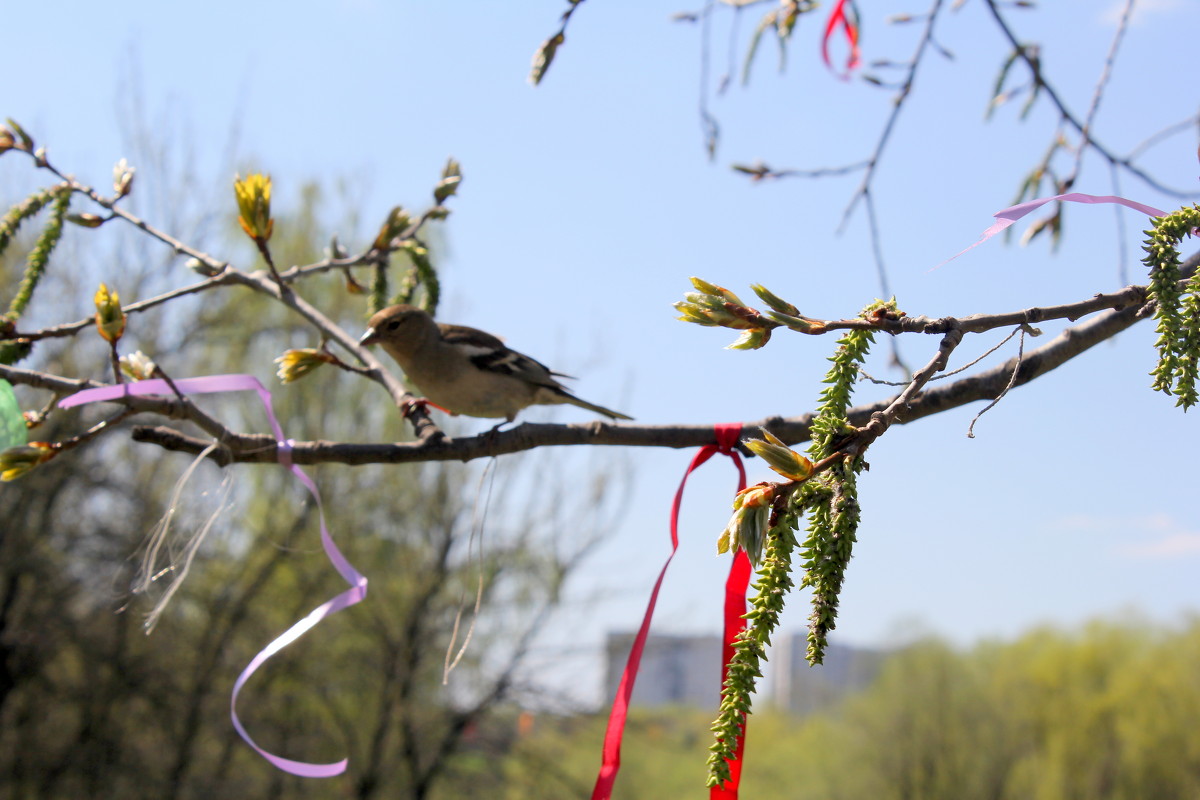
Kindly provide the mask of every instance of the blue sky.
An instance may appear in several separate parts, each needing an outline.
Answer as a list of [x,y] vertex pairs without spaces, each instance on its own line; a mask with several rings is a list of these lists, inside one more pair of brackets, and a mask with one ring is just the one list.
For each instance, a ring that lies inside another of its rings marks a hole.
[[[9,4],[3,45],[10,71],[0,109],[34,131],[60,165],[102,185],[123,151],[121,107],[137,84],[154,129],[187,142],[195,174],[222,188],[238,168],[271,172],[278,202],[286,205],[305,179],[346,180],[365,220],[379,220],[397,203],[420,207],[447,156],[461,160],[465,178],[447,226],[443,318],[492,330],[517,348],[575,375],[578,394],[651,423],[710,423],[803,413],[814,404],[831,339],[779,336],[761,352],[728,352],[730,333],[680,324],[671,308],[695,274],[747,295],[749,283],[762,282],[812,316],[851,316],[879,291],[861,208],[840,236],[835,231],[860,177],[750,183],[727,168],[734,161],[802,168],[842,165],[868,156],[889,109],[890,93],[832,77],[817,58],[822,14],[801,21],[785,73],[776,72],[774,44],[765,41],[750,84],[708,99],[724,133],[715,161],[706,160],[698,123],[699,27],[668,21],[690,5],[591,1],[580,7],[547,80],[535,90],[525,82],[531,56],[566,4],[555,0],[510,4],[345,2],[163,4],[146,2]],[[1015,634],[1031,626],[1140,612],[1167,623],[1197,606],[1200,529],[1192,499],[1196,421],[1148,389],[1153,331],[1145,324],[1006,398],[964,436],[976,406],[895,429],[873,448],[862,487],[865,520],[847,582],[837,636],[851,644],[891,644],[920,629],[963,642]],[[936,271],[931,268],[976,239],[1050,142],[1055,119],[1045,104],[1017,122],[1019,103],[982,122],[990,87],[1007,50],[979,1],[969,0],[941,23],[937,39],[956,56],[926,63],[880,168],[874,190],[891,287],[909,314],[958,315],[1064,302],[1118,287],[1115,213],[1108,207],[1069,208],[1063,246],[987,244]],[[666,511],[691,453],[636,451],[621,456],[637,478],[625,521],[577,578],[562,624],[547,631],[545,657],[597,652],[605,629],[634,627],[668,545]],[[1126,39],[1096,124],[1097,137],[1119,154],[1198,108],[1193,53],[1200,5],[1147,1]],[[657,630],[692,633],[717,630],[724,560],[714,557],[714,541],[728,516],[735,471],[716,460],[692,478],[682,519],[684,542],[660,599]],[[1114,31],[1113,4],[1075,0],[1009,16],[1023,38],[1044,41],[1043,64],[1074,113],[1084,115]],[[864,56],[903,61],[914,49],[920,26],[888,26],[883,17],[913,8],[864,1]],[[1174,186],[1197,190],[1196,134],[1192,130],[1152,148],[1143,163]],[[1106,165],[1088,156],[1076,191],[1112,193]],[[713,22],[712,78],[725,71],[729,14]],[[1179,204],[1124,175],[1124,195],[1165,209]],[[1122,211],[1135,281],[1142,217]],[[955,367],[984,352],[1002,336],[987,336],[960,347]],[[903,340],[907,360],[923,364],[937,341]],[[784,627],[801,629],[807,609],[795,596]],[[0,183],[26,181],[26,174],[2,164]],[[743,46],[759,12],[750,10],[739,24]],[[762,465],[751,464],[752,481],[769,477]],[[572,409],[554,419],[585,419]],[[863,401],[883,391],[863,386]]]

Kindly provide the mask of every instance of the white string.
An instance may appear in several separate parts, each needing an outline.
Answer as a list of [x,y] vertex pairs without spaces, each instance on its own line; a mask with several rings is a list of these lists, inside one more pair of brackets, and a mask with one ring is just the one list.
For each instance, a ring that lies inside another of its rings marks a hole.
[[169,573],[175,573],[171,583],[148,615],[144,623],[145,633],[150,634],[173,596],[181,586],[188,574],[196,553],[221,514],[229,505],[228,501],[232,488],[231,472],[226,472],[218,489],[219,495],[216,507],[198,530],[189,537],[184,545],[181,560],[176,560],[161,569],[157,568],[160,551],[168,540],[172,521],[178,509],[183,490],[198,467],[219,445],[214,442],[204,449],[189,466],[176,482],[166,511],[150,535],[137,577],[133,587],[134,593],[143,593],[148,591],[152,583]]
[[[483,526],[490,500],[495,477],[495,458],[491,458],[480,478],[480,486],[476,494],[476,500],[473,511],[470,539],[468,543],[468,567],[470,562],[471,544],[478,541],[477,586],[476,595],[469,626],[461,646],[456,654],[454,651],[463,612],[464,597],[460,599],[445,657],[443,676],[443,685],[447,685],[450,674],[462,659],[471,640],[481,607],[484,583],[483,538]],[[483,515],[480,516],[479,498],[484,480],[490,477],[484,494]]]

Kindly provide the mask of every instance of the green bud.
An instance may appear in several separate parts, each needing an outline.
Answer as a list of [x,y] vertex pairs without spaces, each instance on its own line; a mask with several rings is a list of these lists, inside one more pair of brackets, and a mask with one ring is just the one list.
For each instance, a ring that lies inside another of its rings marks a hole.
[[751,350],[760,348],[766,345],[771,336],[771,330],[763,328],[751,328],[746,330],[732,343],[726,346],[726,349]]
[[331,363],[335,361],[334,357],[330,354],[320,350],[308,348],[304,349],[289,349],[274,361],[279,364],[277,375],[283,383],[287,384],[300,379],[326,363]]
[[529,82],[536,87],[541,81],[554,58],[558,47],[566,40],[562,30],[544,42],[535,54],[532,65]]
[[760,284],[752,284],[751,287],[758,297],[770,306],[774,310],[783,314],[795,317],[801,316],[800,312],[797,307],[783,300],[774,294],[764,286]]
[[461,165],[454,159],[450,157],[443,171],[442,178],[435,187],[433,192],[436,204],[440,207],[446,199],[455,195],[462,180]]
[[382,225],[372,247],[377,250],[385,250],[391,242],[405,232],[411,224],[411,217],[403,207],[397,205],[389,213],[388,217]]
[[707,282],[702,279],[692,276],[690,280],[694,287],[702,293],[719,297],[728,302],[741,306],[745,305],[738,296],[724,288]]
[[56,446],[43,442],[31,442],[31,444],[12,447],[0,452],[0,481],[8,482],[21,477],[52,458],[57,452]]
[[8,125],[20,140],[20,144],[18,148],[27,151],[34,151],[34,142],[32,138],[16,121],[11,118],[5,118]]
[[785,443],[763,428],[764,440],[749,439],[745,443],[746,447],[764,460],[771,469],[792,481],[804,481],[812,475],[813,465],[810,460],[787,447]]
[[140,350],[120,357],[119,362],[122,372],[135,381],[147,380],[153,377],[157,370],[157,364]]
[[706,311],[695,306],[681,301],[673,304],[673,307],[684,315],[677,318],[681,321],[689,322],[705,326],[719,326],[719,323],[713,321]]
[[244,231],[257,242],[265,242],[270,239],[273,231],[273,220],[270,213],[271,187],[271,177],[258,173],[248,175],[243,181],[239,175],[235,177],[235,196],[239,211],[238,221]]
[[120,339],[124,331],[126,323],[126,316],[121,307],[118,292],[111,290],[102,282],[94,297],[94,302],[97,312],[94,317],[98,332],[107,342],[114,343]]
[[128,165],[127,160],[123,158],[114,166],[113,175],[113,183],[116,199],[122,198],[129,194],[136,169]]
[[90,213],[80,213],[76,214],[67,214],[66,220],[81,227],[93,229],[101,226],[106,220],[100,216]]
[[795,316],[791,314],[774,310],[765,312],[768,317],[792,330],[806,333],[811,332],[815,332],[824,327],[820,323],[801,316]]

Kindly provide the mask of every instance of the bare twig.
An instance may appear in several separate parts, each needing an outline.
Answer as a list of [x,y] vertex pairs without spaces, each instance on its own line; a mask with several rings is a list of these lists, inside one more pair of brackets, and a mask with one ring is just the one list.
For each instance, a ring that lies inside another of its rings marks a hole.
[[874,152],[868,160],[868,165],[858,188],[845,209],[838,229],[840,233],[844,229],[857,203],[866,197],[873,178],[906,100],[915,84],[916,75],[927,49],[934,45],[933,35],[936,22],[944,0],[934,0],[926,19],[926,23],[916,50],[909,64],[905,79],[894,98],[892,110],[877,142]]
[[1146,138],[1132,149],[1127,157],[1131,160],[1135,159],[1152,147],[1165,140],[1184,131],[1200,129],[1200,113],[1192,115],[1185,119],[1164,128]]
[[999,395],[978,412],[972,420],[968,428],[967,434],[968,438],[974,438],[973,428],[975,424],[980,418],[984,414],[998,404],[1001,399],[1006,395],[1013,386],[1019,372],[1024,352],[1024,345],[1025,333],[1024,329],[1017,329],[1020,333],[1018,348],[1018,352],[1010,380]]
[[863,170],[869,167],[871,162],[865,159],[860,161],[837,167],[833,167],[809,169],[785,169],[777,170],[769,167],[760,160],[750,165],[742,164],[733,164],[731,169],[749,176],[754,182],[775,179],[796,177],[807,178],[819,178],[840,176]]
[[1127,0],[1095,88],[1082,128],[1080,129],[1081,141],[1077,149],[1075,162],[1071,173],[1064,183],[1069,188],[1074,182],[1081,168],[1083,157],[1091,141],[1091,130],[1113,67],[1119,47],[1126,32],[1136,0]]
[[[876,436],[893,423],[907,422],[978,400],[994,398],[1010,384],[1016,387],[1045,373],[1139,321],[1147,309],[1145,288],[1135,286],[1075,303],[996,314],[981,314],[958,318],[903,317],[895,320],[845,320],[828,323],[825,330],[867,328],[886,332],[943,335],[942,346],[934,360],[921,369],[893,401],[857,407],[847,415],[855,425],[867,425],[876,412],[885,412],[872,433]],[[418,430],[428,432],[415,442],[380,444],[297,442],[292,455],[297,464],[325,463],[364,464],[457,460],[464,461],[525,451],[544,446],[597,445],[685,448],[713,443],[713,426],[645,426],[599,422],[569,425],[525,423],[510,429],[451,440],[423,416],[417,420]],[[1067,329],[1046,345],[1005,366],[931,389],[923,388],[945,364],[945,359],[963,334],[1029,324],[1050,319],[1074,319],[1107,309],[1107,313]],[[276,463],[278,443],[270,435],[234,433],[173,397],[128,396],[118,400],[136,411],[192,420],[225,445],[209,457],[218,463]],[[35,371],[0,365],[0,376],[10,382],[65,394],[103,384],[67,379]],[[197,455],[212,443],[163,426],[134,426],[132,439]],[[766,427],[789,444],[808,440],[812,414],[789,418],[774,417],[746,424],[748,428]],[[295,295],[283,301],[296,308],[320,328],[338,328]],[[264,274],[250,276],[234,273],[264,292],[278,297],[278,287]],[[385,386],[394,379],[375,362],[373,377]],[[1188,259],[1182,273],[1189,276],[1200,262],[1200,253]],[[400,386],[399,397],[408,398]]]
[[1021,45],[1001,14],[996,0],[984,0],[997,25],[1014,50],[1029,69],[1034,80],[1058,111],[1063,121],[1076,131],[1084,135],[1084,143],[1107,161],[1124,169],[1158,191],[1175,198],[1188,198],[1196,196],[1196,192],[1180,190],[1164,185],[1148,173],[1134,164],[1132,156],[1120,157],[1096,140],[1090,133],[1086,133],[1085,126],[1068,108],[1053,86],[1047,82],[1041,72],[1040,64],[1031,58],[1026,48]]
[[[996,345],[991,348],[977,358],[957,369],[934,376],[930,381],[942,380],[965,371],[976,365],[998,350],[1012,338],[1024,329],[1017,327]],[[908,386],[912,380],[900,381],[886,381],[875,378],[860,367],[859,372],[865,379],[874,384],[898,387]]]

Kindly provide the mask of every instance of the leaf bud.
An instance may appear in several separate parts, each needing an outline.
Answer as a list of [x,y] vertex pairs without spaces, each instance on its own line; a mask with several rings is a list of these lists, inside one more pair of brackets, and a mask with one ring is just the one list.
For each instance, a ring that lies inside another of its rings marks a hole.
[[136,169],[128,165],[127,160],[123,158],[114,166],[113,173],[113,183],[116,199],[120,199],[128,195],[130,191]]
[[270,214],[271,178],[260,173],[249,174],[245,179],[235,176],[235,194],[239,211],[239,223],[244,231],[257,242],[265,242],[270,239],[273,229],[273,220]]
[[123,334],[126,323],[126,316],[121,307],[118,293],[101,283],[99,288],[94,297],[94,302],[97,312],[94,318],[99,333],[107,342],[114,343],[120,339]]
[[332,363],[336,360],[332,355],[321,350],[307,348],[303,349],[289,349],[274,361],[279,364],[277,375],[283,383],[287,384],[298,380],[326,363]]
[[15,480],[27,474],[40,465],[53,458],[58,449],[53,445],[43,442],[32,442],[27,445],[12,447],[0,452],[0,481],[7,482]]
[[801,481],[808,479],[812,475],[813,465],[810,460],[787,447],[783,441],[764,429],[762,429],[765,440],[750,439],[745,442],[746,447],[764,460],[771,469],[790,480]]

